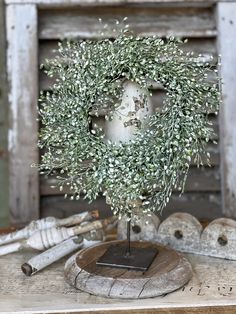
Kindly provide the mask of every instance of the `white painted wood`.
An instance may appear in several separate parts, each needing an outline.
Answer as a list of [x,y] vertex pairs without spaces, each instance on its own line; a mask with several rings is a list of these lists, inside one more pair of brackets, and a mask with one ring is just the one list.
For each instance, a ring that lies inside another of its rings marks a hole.
[[28,239],[17,242],[13,244],[8,244],[0,246],[0,256],[14,252],[19,251],[26,249],[33,249],[41,251],[49,248],[60,243],[65,240],[73,236],[78,235],[95,230],[104,228],[105,229],[112,225],[116,222],[117,218],[112,217],[107,219],[102,220],[98,220],[91,222],[85,222],[80,225],[68,228],[64,227],[54,227],[37,231],[31,235]]
[[[6,0],[4,1],[8,4],[20,3],[22,4],[27,3],[31,3],[36,4],[40,6],[66,6],[79,5],[84,6],[93,5],[97,6],[102,5],[106,5],[113,4],[111,5],[128,4],[134,4],[143,3],[143,0]],[[219,2],[219,1],[226,2],[231,2],[235,0],[147,0],[144,2],[149,3],[166,3],[164,4],[173,3],[179,3],[177,4],[186,3],[209,4],[213,4]]]
[[[115,143],[124,142],[131,140],[135,137],[135,133],[137,129],[135,123],[139,123],[141,128],[145,128],[145,120],[149,115],[153,114],[153,106],[151,102],[151,98],[143,88],[136,83],[129,81],[125,81],[123,85],[124,90],[121,103],[116,109],[113,115],[113,118],[110,122],[109,120],[105,122],[105,130],[104,130],[106,138]],[[148,100],[145,103],[144,97]]]
[[13,243],[6,245],[0,247],[0,256],[2,255],[6,255],[13,252],[17,252],[20,251],[22,246],[20,242],[17,242]]
[[235,40],[236,30],[236,2],[228,3],[222,3],[220,2],[217,8],[218,12],[218,46],[221,57],[221,65],[220,70],[223,83],[222,88],[223,105],[221,107],[220,112],[221,126],[220,133],[221,155],[221,167],[222,171],[221,173],[222,187],[223,213],[227,216],[236,218],[236,140],[236,64],[236,44]]
[[8,5],[6,9],[7,37],[8,46],[7,53],[7,69],[9,85],[9,130],[8,143],[9,147],[10,187],[10,210],[11,222],[15,224],[21,225],[38,218],[39,210],[39,197],[38,172],[36,168],[32,168],[31,165],[38,162],[37,135],[37,120],[38,76],[37,44],[38,40],[37,35],[37,9],[34,4],[22,4]]
[[102,241],[106,238],[102,229],[97,230],[93,230],[85,234],[74,237],[64,241],[53,247],[40,254],[35,256],[21,266],[22,271],[28,276],[30,276],[34,274],[55,262],[65,256],[79,249],[89,247]]
[[[60,40],[64,38],[83,38],[88,39],[114,37],[113,27],[114,28],[114,19],[123,19],[124,15],[128,18],[128,23],[133,31],[140,36],[157,36],[164,37],[169,36],[203,38],[215,37],[217,34],[215,21],[213,13],[213,9],[205,9],[191,8],[182,12],[175,8],[168,10],[154,8],[152,10],[146,6],[146,9],[140,8],[133,9],[128,7],[119,8],[113,11],[109,8],[100,7],[94,15],[94,9],[90,8],[82,9],[77,11],[73,10],[64,12],[59,10],[55,10],[54,14],[46,10],[41,12],[39,16],[39,39],[56,39]],[[103,26],[99,21],[99,17],[109,26],[105,32]]]
[[123,311],[146,309],[153,309],[157,311],[164,308],[169,309],[170,313],[172,308],[179,308],[184,307],[186,312],[190,307],[200,308],[207,306],[225,306],[224,310],[229,306],[236,306],[236,261],[230,261],[203,256],[187,255],[193,267],[193,277],[188,284],[181,289],[165,296],[140,300],[122,300],[98,297],[89,294],[75,289],[67,284],[64,278],[63,270],[65,259],[55,263],[36,275],[27,279],[21,272],[20,265],[36,255],[32,251],[23,253],[17,253],[0,258],[0,275],[1,279],[0,292],[0,308],[2,313],[14,314],[27,312],[28,314],[60,312],[67,313],[88,313],[91,311],[106,311],[111,314],[113,310]]
[[[184,51],[188,52],[194,52],[196,56],[200,56],[195,59],[197,63],[200,62],[204,63],[207,62],[211,63],[216,64],[218,57],[214,38],[201,38],[199,39],[193,39],[187,42],[181,47]],[[56,57],[56,56],[60,57],[58,53],[58,42],[52,39],[50,40],[44,40],[39,42],[39,64],[43,64],[45,61],[45,59],[51,59]],[[40,72],[44,73],[43,71]]]
[[15,241],[28,238],[29,237],[34,233],[39,230],[55,227],[68,226],[80,224],[81,222],[90,220],[94,217],[98,217],[98,212],[96,211],[92,211],[90,212],[86,211],[79,214],[76,214],[66,218],[62,219],[58,219],[54,217],[48,217],[33,221],[28,225],[22,229],[8,234],[2,235],[0,235],[0,245],[9,243]]

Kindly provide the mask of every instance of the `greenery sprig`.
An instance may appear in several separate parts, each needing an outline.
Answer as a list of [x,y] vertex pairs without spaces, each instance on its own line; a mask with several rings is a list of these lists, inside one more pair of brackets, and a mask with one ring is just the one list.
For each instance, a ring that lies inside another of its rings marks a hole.
[[[124,27],[114,40],[105,39],[96,41],[89,40],[59,44],[59,57],[47,62],[47,75],[58,78],[51,92],[41,93],[41,103],[39,112],[43,126],[40,133],[40,147],[45,149],[40,168],[43,172],[51,173],[55,170],[60,170],[59,183],[61,190],[68,184],[75,199],[79,199],[82,194],[90,201],[95,200],[100,192],[109,197],[114,214],[131,216],[137,200],[141,201],[144,213],[161,210],[165,207],[174,188],[183,189],[192,158],[201,165],[201,157],[213,131],[206,114],[218,110],[219,100],[218,84],[208,79],[211,68],[210,63],[203,64],[195,58],[194,54],[185,52],[179,47],[184,43],[173,38],[163,39],[155,37],[142,38],[131,33],[128,29]],[[148,125],[145,129],[137,123],[136,137],[128,142],[118,144],[104,141],[103,129],[95,128],[91,129],[91,113],[98,116],[101,110],[105,110],[107,119],[111,119],[122,98],[124,80],[129,80],[137,83],[150,94],[150,81],[159,82],[166,92],[163,109],[149,117]]]

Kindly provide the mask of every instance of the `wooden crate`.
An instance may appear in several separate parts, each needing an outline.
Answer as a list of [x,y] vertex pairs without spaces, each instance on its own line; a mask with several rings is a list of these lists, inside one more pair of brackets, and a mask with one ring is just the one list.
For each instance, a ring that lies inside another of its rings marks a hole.
[[[50,188],[51,182],[55,183],[55,179],[39,178],[37,170],[29,165],[38,163],[39,155],[37,148],[37,134],[38,130],[37,115],[37,106],[38,90],[48,90],[52,82],[43,72],[38,70],[38,64],[53,56],[58,40],[68,37],[77,38],[96,38],[100,37],[98,16],[110,23],[116,18],[129,16],[129,23],[136,32],[142,35],[151,35],[156,34],[160,36],[172,35],[184,37],[189,39],[186,49],[213,55],[216,61],[217,53],[221,54],[222,64],[221,71],[224,82],[223,89],[224,104],[221,109],[220,120],[212,115],[212,120],[216,133],[216,137],[211,139],[207,149],[212,153],[212,168],[198,169],[192,164],[186,187],[186,192],[180,199],[176,191],[163,214],[168,216],[171,212],[183,210],[192,213],[199,218],[206,219],[216,218],[223,215],[236,217],[236,169],[234,162],[236,151],[236,111],[234,103],[234,87],[236,83],[236,47],[233,40],[236,29],[236,1],[198,0],[187,1],[183,0],[150,0],[146,1],[134,0],[86,0],[5,0],[6,8],[6,22],[8,47],[7,52],[7,70],[9,86],[9,121],[8,142],[9,164],[9,210],[12,223],[20,225],[40,216],[56,215],[61,217],[80,210],[88,206],[85,202],[65,201],[61,192]],[[103,216],[109,213],[102,197],[89,208],[98,208],[103,210]],[[154,95],[157,106],[162,104],[163,91],[155,90]],[[211,142],[215,139],[220,140],[217,146]],[[103,117],[99,117],[98,123],[103,123]]]

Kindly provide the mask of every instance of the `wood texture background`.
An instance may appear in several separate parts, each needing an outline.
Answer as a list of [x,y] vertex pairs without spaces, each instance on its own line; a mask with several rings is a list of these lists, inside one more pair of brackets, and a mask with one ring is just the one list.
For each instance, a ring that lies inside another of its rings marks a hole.
[[9,89],[9,124],[8,139],[9,161],[10,171],[9,176],[10,190],[9,209],[12,223],[19,225],[27,222],[38,217],[39,202],[38,195],[38,171],[30,166],[38,161],[37,138],[38,129],[36,120],[37,115],[38,81],[37,70],[38,66],[37,53],[37,9],[34,5],[28,4],[24,5],[9,5],[6,10],[7,26],[7,39],[8,43],[7,58],[7,62]]
[[7,225],[9,223],[8,206],[8,152],[7,143],[8,121],[8,117],[7,94],[7,88],[6,65],[6,49],[5,26],[5,5],[1,0],[0,5],[0,58],[0,205],[0,226]]
[[236,168],[235,164],[236,158],[236,102],[235,98],[236,94],[235,90],[236,86],[236,42],[231,40],[236,33],[236,2],[232,3],[219,3],[217,14],[218,20],[218,45],[221,56],[221,74],[223,78],[222,93],[223,101],[223,105],[221,109],[221,150],[222,162],[221,164],[223,206],[223,213],[228,216],[236,217]]
[[[155,34],[161,36],[173,35],[186,37],[189,41],[183,49],[190,51],[192,50],[197,53],[201,53],[205,56],[212,55],[214,64],[217,58],[217,47],[216,43],[217,35],[217,28],[215,16],[215,6],[211,5],[203,6],[186,5],[185,7],[178,7],[178,5],[167,6],[149,5],[143,3],[138,6],[121,5],[111,6],[88,7],[55,9],[45,9],[39,10],[39,17],[38,21],[39,29],[39,59],[42,64],[46,58],[50,58],[56,55],[57,41],[66,37],[73,38],[101,38],[100,31],[101,27],[97,20],[100,16],[107,24],[112,25],[114,20],[127,16],[131,27],[139,34],[144,35],[151,35]],[[211,158],[213,167],[209,168],[206,164],[204,168],[197,169],[196,165],[192,164],[186,186],[186,191],[182,197],[179,197],[177,190],[173,195],[170,202],[163,213],[164,217],[175,211],[180,211],[184,210],[194,214],[201,219],[210,219],[222,216],[221,208],[220,181],[220,172],[219,168],[220,162],[219,145],[213,144],[213,140],[219,140],[219,130],[218,117],[211,114],[210,119],[212,120],[215,133],[208,146],[208,150],[212,153]],[[73,213],[87,205],[84,201],[76,202],[63,199],[63,194],[71,191],[59,191],[59,189],[51,189],[50,186],[57,184],[55,178],[45,178],[41,177],[40,184],[41,206],[41,215],[46,216],[49,212],[60,216],[68,212]],[[50,90],[54,80],[48,78],[41,69],[39,76],[39,86],[40,90]],[[157,110],[162,107],[162,103],[165,95],[164,91],[156,88],[153,92],[153,97]],[[107,207],[104,200],[101,196],[98,201],[91,204],[91,208],[97,207],[102,211],[102,215],[108,215]],[[101,126],[104,126],[104,117],[102,114],[95,122]]]
[[[110,25],[114,20],[125,16],[129,16],[129,23],[136,33],[143,35],[151,35],[156,34],[162,36],[170,35],[187,37],[189,41],[184,49],[202,53],[206,57],[213,54],[213,63],[217,61],[217,54],[221,52],[223,61],[222,74],[229,82],[223,90],[225,104],[220,122],[221,131],[219,131],[219,119],[212,114],[210,115],[216,135],[211,138],[207,149],[211,152],[212,168],[206,167],[198,169],[192,162],[189,179],[187,180],[186,191],[180,198],[176,190],[164,213],[164,217],[175,211],[186,211],[195,215],[201,219],[212,219],[224,215],[235,217],[236,213],[235,190],[235,164],[232,160],[235,150],[236,137],[234,122],[235,113],[234,104],[235,77],[231,76],[235,66],[235,53],[230,41],[233,37],[235,25],[235,5],[234,1],[201,0],[183,1],[159,0],[155,1],[150,0],[145,3],[140,0],[102,0],[98,1],[69,0],[6,0],[8,16],[7,20],[8,40],[8,76],[10,89],[9,96],[9,127],[10,201],[11,222],[20,225],[39,215],[43,216],[52,215],[63,217],[86,208],[98,208],[102,211],[102,215],[110,215],[104,199],[100,197],[96,202],[88,206],[86,202],[82,201],[76,202],[63,199],[63,193],[56,189],[50,189],[51,182],[56,182],[53,178],[48,179],[42,178],[38,179],[37,171],[29,166],[33,163],[37,163],[39,156],[36,146],[37,135],[36,109],[37,105],[38,89],[48,91],[53,81],[47,78],[41,69],[37,75],[38,63],[43,63],[45,59],[55,56],[54,50],[57,46],[57,41],[66,37],[75,38],[99,38],[99,26],[97,19],[101,17]],[[163,90],[157,88],[153,93],[157,108],[161,108],[164,95]],[[7,200],[6,186],[0,200]],[[104,118],[102,114],[96,122],[103,125]],[[213,144],[214,139],[219,141],[218,145]],[[3,166],[6,172],[6,159]],[[3,138],[6,144],[6,133]],[[226,136],[226,141],[221,140]]]

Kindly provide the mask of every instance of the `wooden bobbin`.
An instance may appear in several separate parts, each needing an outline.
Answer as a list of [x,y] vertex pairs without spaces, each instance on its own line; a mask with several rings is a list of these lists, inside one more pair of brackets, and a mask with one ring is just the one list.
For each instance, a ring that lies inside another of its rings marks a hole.
[[201,238],[202,249],[207,253],[213,256],[231,259],[236,259],[236,221],[228,218],[220,218],[214,220],[204,229],[202,233]]
[[96,265],[96,262],[105,252],[111,245],[126,243],[126,241],[118,241],[120,240],[103,243],[89,248],[84,249],[69,259],[65,266],[65,277],[70,284],[76,288],[89,293],[105,297],[131,299],[147,298],[162,295],[173,291],[181,287],[187,283],[192,276],[192,269],[190,264],[184,256],[173,250],[164,246],[148,242],[132,242],[132,247],[140,247],[144,248],[148,246],[152,246],[158,249],[158,253],[155,258],[149,269],[145,272],[108,267],[100,266]]
[[199,221],[193,216],[187,213],[180,213],[178,212],[171,215],[165,220],[160,224],[156,237],[156,241],[169,246],[178,250],[184,250],[188,247],[188,252],[195,252],[196,248],[200,246],[200,236],[202,231],[202,227]]
[[[152,242],[155,238],[156,233],[159,225],[160,224],[160,220],[157,215],[153,214],[147,215],[142,215],[138,216],[132,220],[131,221],[131,226],[130,237],[132,241],[140,241],[138,240],[150,241]],[[126,217],[122,217],[119,221],[117,235],[118,233],[118,239],[123,240],[127,238],[127,222]]]

